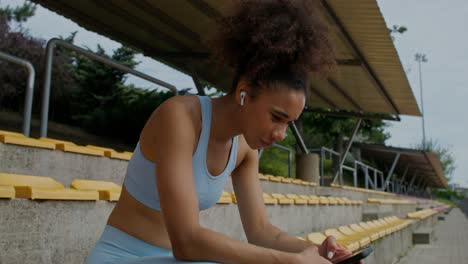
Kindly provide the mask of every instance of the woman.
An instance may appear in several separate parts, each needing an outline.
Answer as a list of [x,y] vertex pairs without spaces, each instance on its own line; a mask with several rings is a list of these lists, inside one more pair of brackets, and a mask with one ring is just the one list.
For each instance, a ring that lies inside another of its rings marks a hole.
[[[173,97],[156,109],[145,125],[129,165],[120,199],[109,217],[108,224],[86,263],[176,263],[180,261],[207,261],[211,263],[327,263],[350,253],[336,244],[334,238],[330,237],[320,246],[301,240],[282,232],[268,221],[258,177],[258,158],[257,149],[268,147],[276,141],[284,139],[288,124],[298,118],[305,105],[309,72],[330,68],[334,61],[326,29],[315,14],[309,1],[297,2],[274,0],[268,1],[242,1],[234,14],[220,21],[222,29],[212,43],[220,60],[228,63],[236,69],[232,92],[225,96],[215,99],[193,96]],[[231,175],[241,217],[248,243],[239,241],[202,227],[199,223],[199,211],[215,205],[221,194],[228,175]]]

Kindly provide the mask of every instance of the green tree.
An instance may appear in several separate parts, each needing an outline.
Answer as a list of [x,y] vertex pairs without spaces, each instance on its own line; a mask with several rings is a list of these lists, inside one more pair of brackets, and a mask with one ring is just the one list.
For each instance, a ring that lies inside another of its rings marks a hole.
[[406,32],[408,30],[407,27],[398,25],[393,25],[393,27],[389,29],[390,34],[393,41],[395,40],[395,35],[398,34],[402,34]]
[[456,169],[456,160],[454,156],[450,146],[442,146],[438,141],[433,139],[428,139],[430,140],[426,140],[425,144],[421,143],[415,145],[414,148],[420,150],[428,152],[434,152],[438,157],[444,170],[445,176],[449,182],[451,181],[453,174]]
[[[330,148],[334,148],[337,151],[342,152],[344,147],[345,138],[351,136],[355,125],[357,123],[357,119],[331,116],[315,113],[303,113],[301,117],[302,129],[302,133],[305,142],[308,147],[317,147],[326,146]],[[362,121],[357,137],[360,142],[370,143],[383,144],[391,136],[384,130],[387,125],[384,121],[376,119],[366,119]]]
[[8,22],[14,21],[18,23],[26,22],[30,17],[34,16],[36,9],[36,4],[34,4],[30,2],[25,2],[23,5],[19,6],[13,8],[8,5],[4,8],[0,8],[0,16],[5,18]]
[[[265,148],[259,162],[259,172],[265,174],[269,174],[277,176],[283,176],[288,177],[288,157],[289,153],[285,150],[274,147]],[[295,173],[295,157],[294,150],[296,143],[296,141],[290,129],[288,127],[286,138],[281,142],[277,143],[281,145],[292,150],[293,151],[292,158],[292,169],[291,176],[294,177]]]

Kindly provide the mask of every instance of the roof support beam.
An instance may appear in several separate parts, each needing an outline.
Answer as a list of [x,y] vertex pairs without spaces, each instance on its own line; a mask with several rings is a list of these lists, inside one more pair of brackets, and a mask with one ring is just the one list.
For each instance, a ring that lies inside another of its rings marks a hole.
[[341,21],[326,0],[322,0],[322,4],[328,13],[337,25],[340,31],[343,35],[348,44],[353,50],[357,55],[359,60],[361,60],[363,64],[363,68],[366,72],[371,78],[376,85],[383,97],[386,102],[392,107],[396,114],[400,114],[400,112],[382,83],[377,76],[377,75],[370,66],[370,65],[362,53]]
[[[334,176],[332,183],[335,183],[336,180],[339,174],[340,175],[342,172],[342,168],[344,164],[346,156],[348,154],[354,139],[360,127],[362,120],[363,119],[358,119],[353,130],[353,133],[349,141],[348,142],[344,153],[341,154],[340,160],[340,164],[339,169]],[[341,181],[340,184],[343,184]]]
[[199,95],[205,96],[206,95],[204,91],[203,87],[198,77],[194,75],[193,74],[192,78],[197,90]]
[[[326,110],[318,108],[313,108],[305,107],[304,112],[317,113],[330,116],[342,117],[355,118],[359,118],[369,120],[382,120],[397,121],[401,121],[400,117],[391,115],[380,116],[372,114],[368,114],[360,112],[356,112],[343,110]],[[316,90],[311,89],[310,91],[315,94],[323,100],[328,99],[327,97],[322,98],[318,95],[318,91]],[[328,102],[327,100],[328,105],[332,105],[332,104],[336,106],[332,101]],[[338,109],[338,107],[334,108]]]
[[423,178],[422,176],[421,179],[416,186],[418,187],[416,188],[420,188],[422,185],[422,184],[425,180],[424,176]]
[[202,0],[191,0],[187,1],[189,3],[194,7],[207,16],[214,19],[217,19],[221,17],[221,15],[217,10],[213,8]]
[[408,186],[407,192],[411,189],[412,189],[414,182],[418,173],[418,170],[416,170]]
[[407,173],[409,169],[409,163],[408,163],[404,171],[402,178],[400,179],[400,183],[403,183],[404,179],[405,180]]
[[328,83],[334,88],[345,98],[350,102],[355,109],[359,111],[363,111],[363,110],[359,104],[354,100],[348,92],[341,87],[339,86],[337,82],[330,78],[328,78]]
[[393,178],[393,173],[397,163],[400,157],[400,153],[398,152],[397,151],[395,158],[389,171],[387,175],[387,177],[384,183],[383,184],[382,189],[384,192],[387,187],[391,178]]
[[318,90],[312,87],[311,86],[309,90],[318,97],[325,102],[332,108],[337,109],[339,108],[333,101],[328,98]]

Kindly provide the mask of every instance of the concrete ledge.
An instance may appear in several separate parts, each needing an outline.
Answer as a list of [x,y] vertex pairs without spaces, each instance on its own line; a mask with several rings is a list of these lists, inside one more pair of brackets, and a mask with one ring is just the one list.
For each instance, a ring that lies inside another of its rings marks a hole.
[[[6,200],[0,199],[0,244],[3,248],[0,252],[0,263],[82,263],[84,258],[100,236],[109,215],[115,204],[110,202],[102,201],[93,202],[73,201],[34,201],[26,199],[18,199]],[[344,225],[360,222],[361,212],[361,206],[287,205],[267,206],[268,214],[273,224],[277,225],[290,234],[304,237],[311,232],[321,232],[328,228],[334,228]],[[411,248],[413,231],[422,227],[431,228],[437,221],[436,214],[374,242],[375,251],[364,263],[369,264],[390,264]],[[201,212],[200,219],[202,225],[237,239],[245,240],[244,234],[236,204],[222,204]]]
[[418,205],[412,204],[379,204],[367,203],[363,203],[363,221],[367,221],[382,218],[389,216],[396,215],[406,215],[407,213],[416,211],[416,206]]
[[[2,250],[0,250],[0,263],[82,263],[84,258],[100,236],[107,219],[115,204],[110,202],[102,201],[93,202],[75,201],[36,201],[25,199],[16,199],[6,200],[0,199],[0,243]],[[293,235],[302,235],[332,227],[359,222],[361,217],[361,207],[354,205],[341,206],[333,205],[273,205],[267,207],[268,214],[273,224]],[[202,225],[237,239],[245,240],[244,234],[236,204],[222,204],[201,212],[200,219]]]
[[12,145],[4,144],[0,143],[0,155],[3,159],[0,163],[0,172],[52,177],[56,180],[67,186],[76,178],[101,180],[110,181],[122,185],[126,171],[128,162],[127,161],[115,159],[64,152],[59,150],[50,150]]

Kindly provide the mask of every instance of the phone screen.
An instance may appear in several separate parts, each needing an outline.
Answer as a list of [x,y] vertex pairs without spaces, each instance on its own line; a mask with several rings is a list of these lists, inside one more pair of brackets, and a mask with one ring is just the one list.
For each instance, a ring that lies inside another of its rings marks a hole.
[[365,258],[370,255],[373,251],[373,247],[371,246],[369,246],[359,251],[354,253],[350,256],[346,257],[346,258],[341,260],[337,260],[334,264],[353,264]]

